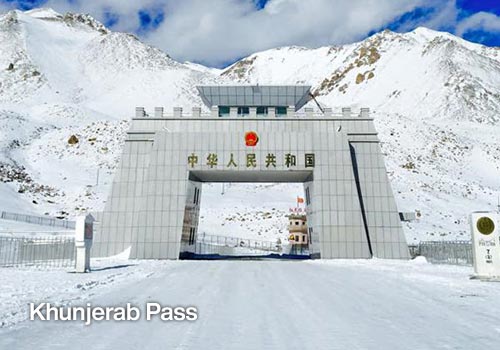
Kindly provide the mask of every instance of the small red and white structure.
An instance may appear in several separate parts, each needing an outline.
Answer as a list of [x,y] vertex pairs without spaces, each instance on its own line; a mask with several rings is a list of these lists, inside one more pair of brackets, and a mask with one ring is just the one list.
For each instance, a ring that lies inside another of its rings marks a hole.
[[303,198],[297,196],[297,206],[294,208],[290,208],[291,213],[288,217],[289,221],[288,229],[289,233],[289,243],[292,245],[307,245],[309,244],[306,212],[305,208],[300,207],[299,203],[304,203]]

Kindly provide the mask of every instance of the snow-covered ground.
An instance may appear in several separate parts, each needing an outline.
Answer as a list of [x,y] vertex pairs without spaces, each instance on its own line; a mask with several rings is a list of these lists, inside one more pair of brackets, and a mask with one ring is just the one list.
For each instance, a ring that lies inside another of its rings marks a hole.
[[[216,349],[496,349],[500,335],[500,283],[488,283],[469,279],[472,268],[429,264],[422,261],[351,260],[321,261],[123,261],[110,259],[92,263],[97,267],[91,274],[71,274],[63,270],[42,271],[27,269],[1,269],[0,314],[4,326],[0,329],[0,349],[7,349]],[[140,320],[136,322],[97,322],[85,327],[81,322],[27,322],[28,302],[49,302],[60,305],[83,305],[118,306],[130,303],[143,308],[146,302],[154,302],[167,306],[194,306],[198,308],[198,320],[194,322],[168,322]]]
[[151,261],[139,263],[122,259],[109,258],[101,260],[96,259],[92,261],[93,272],[89,274],[79,274],[73,273],[72,269],[62,268],[41,269],[35,268],[0,268],[0,273],[2,277],[2,283],[0,287],[0,322],[1,328],[8,328],[27,319],[26,307],[29,302],[42,302],[46,300],[62,305],[73,303],[84,302],[92,298],[109,292],[118,291],[123,285],[147,278],[155,273],[155,269],[159,269],[175,263],[171,261]]

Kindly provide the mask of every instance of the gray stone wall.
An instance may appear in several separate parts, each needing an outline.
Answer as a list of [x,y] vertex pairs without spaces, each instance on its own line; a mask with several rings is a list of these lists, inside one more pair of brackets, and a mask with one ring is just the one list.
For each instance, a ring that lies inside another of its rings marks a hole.
[[[290,111],[286,117],[217,117],[200,115],[184,116],[177,110],[175,116],[165,116],[157,112],[155,118],[140,116],[132,120],[122,157],[102,219],[100,234],[94,245],[94,256],[110,256],[131,247],[133,258],[158,258],[177,259],[181,246],[198,223],[199,203],[193,203],[195,188],[200,188],[203,181],[282,182],[303,182],[308,193],[307,204],[308,225],[312,230],[311,249],[314,257],[329,258],[368,258],[372,257],[406,259],[409,255],[373,122],[365,112],[355,116],[345,109],[342,115],[332,115],[330,110],[321,115],[294,113]],[[245,146],[244,136],[247,131],[256,131],[260,142],[254,147]],[[296,166],[287,166],[285,160],[288,153],[296,156]],[[305,154],[314,154],[314,167],[306,165]],[[276,158],[276,163],[270,165],[265,162],[269,154]],[[247,164],[248,154],[255,156],[255,166]],[[210,154],[218,156],[216,164],[208,159]]]

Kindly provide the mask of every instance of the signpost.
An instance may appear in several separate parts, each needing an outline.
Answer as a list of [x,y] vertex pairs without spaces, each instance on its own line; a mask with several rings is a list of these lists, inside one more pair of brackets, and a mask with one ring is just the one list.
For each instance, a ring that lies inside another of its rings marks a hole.
[[88,214],[87,216],[82,216],[77,218],[76,222],[75,235],[76,257],[76,261],[75,272],[80,273],[90,272],[90,250],[92,245],[93,235],[93,224],[95,220],[92,215]]
[[474,265],[475,278],[483,280],[500,280],[500,238],[499,217],[498,213],[492,212],[475,212],[471,214],[471,229],[473,249]]

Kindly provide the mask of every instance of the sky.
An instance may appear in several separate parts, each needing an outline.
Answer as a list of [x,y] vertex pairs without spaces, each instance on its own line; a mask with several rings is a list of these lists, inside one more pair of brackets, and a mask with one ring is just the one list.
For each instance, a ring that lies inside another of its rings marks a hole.
[[213,67],[224,67],[252,53],[281,46],[303,46],[311,48],[330,45],[339,45],[359,41],[386,28],[396,32],[408,32],[420,26],[442,31],[446,31],[470,41],[490,46],[500,46],[500,0],[279,0],[85,0],[0,0],[0,12],[15,9],[27,10],[38,7],[50,7],[63,14],[67,11],[90,14],[112,30],[134,33],[144,41],[161,49],[178,61],[190,61]]

